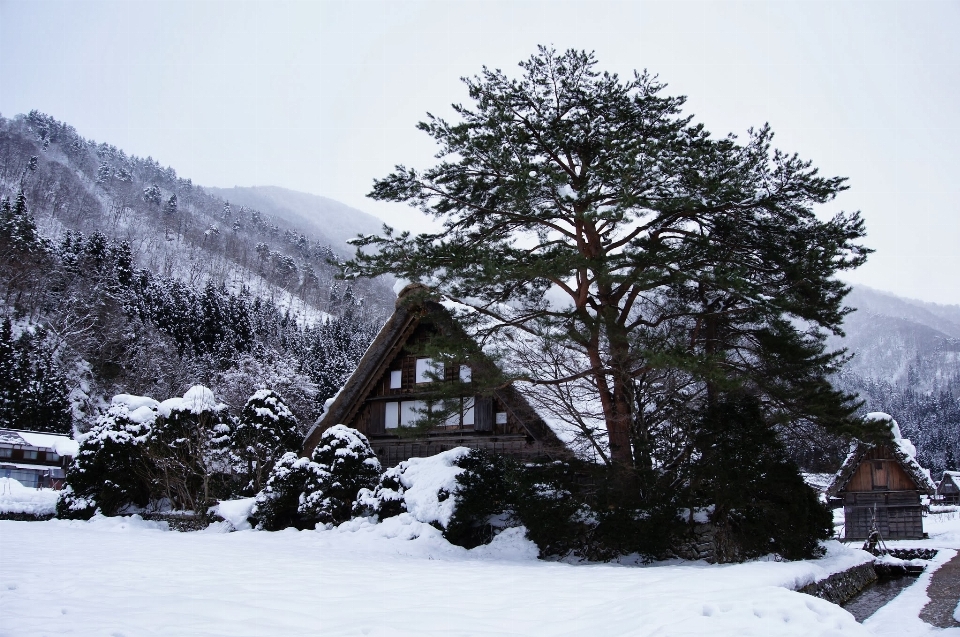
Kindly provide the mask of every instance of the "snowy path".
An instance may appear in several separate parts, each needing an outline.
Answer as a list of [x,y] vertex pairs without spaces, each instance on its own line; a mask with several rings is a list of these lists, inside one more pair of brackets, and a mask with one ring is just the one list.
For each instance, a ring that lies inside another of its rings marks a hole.
[[926,592],[930,600],[924,607],[920,614],[920,618],[931,625],[943,628],[952,627],[960,627],[960,623],[954,617],[954,612],[960,602],[960,552],[951,559],[943,564],[932,574],[930,582]]
[[783,587],[808,582],[861,560],[863,554],[833,545],[830,558],[814,563],[761,562],[729,566],[681,565],[634,568],[609,565],[577,566],[532,560],[531,545],[519,537],[507,538],[492,548],[469,552],[445,543],[431,528],[410,521],[321,532],[176,533],[159,530],[154,524],[125,519],[102,519],[91,522],[0,522],[0,635],[15,637],[47,635],[231,635],[711,635],[865,635],[870,633],[841,608]]

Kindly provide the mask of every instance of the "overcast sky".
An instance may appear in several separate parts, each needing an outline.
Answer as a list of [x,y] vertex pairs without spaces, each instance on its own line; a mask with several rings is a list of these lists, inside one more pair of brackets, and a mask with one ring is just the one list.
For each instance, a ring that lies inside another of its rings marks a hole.
[[376,215],[399,228],[424,228],[421,214],[398,204],[382,204],[365,198],[374,178],[386,175],[396,163],[426,168],[436,148],[415,126],[425,113],[450,114],[449,104],[467,99],[459,77],[478,73],[484,64],[511,72],[541,44],[595,50],[601,68],[625,74],[644,67],[661,76],[670,93],[688,95],[687,110],[718,136],[770,122],[777,146],[811,160],[824,174],[850,177],[850,189],[822,213],[860,209],[868,222],[868,244],[877,250],[866,266],[848,278],[905,296],[943,303],[960,302],[960,2],[599,2],[496,1],[216,2],[57,2],[0,0],[0,111],[6,118],[36,108],[75,126],[79,133],[174,167],[179,175],[208,186],[276,185],[333,198]]

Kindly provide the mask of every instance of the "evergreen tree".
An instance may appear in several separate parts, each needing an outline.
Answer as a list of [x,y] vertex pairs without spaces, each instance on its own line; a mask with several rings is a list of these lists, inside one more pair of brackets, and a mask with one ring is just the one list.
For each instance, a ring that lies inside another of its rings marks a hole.
[[151,424],[156,416],[156,401],[146,400],[132,412],[126,403],[114,403],[107,412],[99,418],[91,430],[81,436],[79,452],[67,471],[66,484],[57,502],[57,517],[71,519],[88,519],[97,511],[109,516],[116,515],[129,507],[145,507],[150,500],[150,486],[147,478],[154,472],[150,466],[146,446]]
[[325,430],[310,459],[322,469],[318,487],[314,492],[306,494],[302,508],[322,523],[337,524],[350,519],[354,502],[362,489],[373,489],[377,486],[381,473],[381,465],[366,437],[357,430],[338,424]]
[[162,192],[157,184],[154,184],[143,190],[143,195],[144,201],[159,208],[162,202]]
[[261,389],[251,396],[243,408],[231,436],[231,448],[235,469],[239,477],[241,494],[252,495],[262,490],[275,462],[285,453],[299,450],[304,440],[296,418],[281,398],[273,390]]
[[157,498],[166,498],[175,508],[193,511],[202,518],[206,516],[208,507],[215,503],[217,497],[226,495],[230,469],[229,445],[230,441],[229,419],[225,405],[217,403],[210,389],[197,385],[190,388],[183,397],[168,400],[159,404],[159,415],[147,438],[147,446]]
[[61,368],[53,346],[49,341],[43,328],[39,326],[32,326],[32,330],[25,330],[17,337],[13,337],[11,318],[5,317],[0,325],[0,427],[66,434],[72,433],[73,421],[68,393],[66,376]]
[[[593,54],[571,51],[562,54],[543,48],[522,65],[523,76],[516,80],[491,69],[465,81],[474,106],[454,105],[459,121],[451,123],[432,116],[418,127],[439,142],[441,162],[424,172],[404,167],[374,184],[373,199],[409,203],[444,221],[441,232],[413,237],[407,233],[357,239],[357,256],[344,266],[347,276],[375,276],[388,273],[423,283],[477,311],[461,317],[474,336],[502,343],[512,379],[547,386],[583,385],[598,405],[612,462],[652,469],[650,426],[637,408],[645,374],[682,369],[698,389],[691,399],[706,400],[721,387],[751,385],[767,392],[769,409],[789,423],[810,422],[836,430],[855,427],[849,396],[834,392],[823,377],[835,368],[840,354],[826,351],[821,332],[839,329],[847,287],[833,275],[861,265],[869,251],[856,243],[865,233],[859,214],[840,214],[823,223],[813,211],[846,188],[843,178],[823,178],[809,163],[771,148],[772,131],[766,127],[752,131],[743,144],[731,137],[718,139],[680,112],[685,98],[663,96],[664,85],[645,72],[626,80],[597,70]],[[492,336],[512,330],[526,334],[512,341]]]
[[300,458],[296,452],[288,452],[279,459],[274,466],[263,490],[257,494],[253,514],[257,521],[257,528],[274,531],[290,527],[305,529],[314,527],[318,521],[313,511],[304,508],[307,496],[320,490],[320,482],[326,472],[316,463],[307,458]]
[[178,199],[176,194],[173,194],[167,201],[164,207],[164,213],[169,216],[174,216],[178,211]]

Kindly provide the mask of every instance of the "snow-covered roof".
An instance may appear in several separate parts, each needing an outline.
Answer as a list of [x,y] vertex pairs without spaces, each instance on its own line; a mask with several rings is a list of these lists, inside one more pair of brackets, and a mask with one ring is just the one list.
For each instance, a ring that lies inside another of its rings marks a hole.
[[39,449],[50,449],[62,456],[76,456],[79,450],[79,444],[69,436],[57,434],[5,429],[0,429],[0,444],[35,447]]
[[[919,491],[931,495],[935,493],[936,487],[931,477],[929,470],[922,467],[916,460],[916,449],[909,439],[903,439],[898,423],[888,414],[881,412],[873,412],[866,415],[865,420],[886,423],[889,428],[891,436],[888,445],[896,459],[904,470],[916,484]],[[831,484],[825,493],[830,496],[837,496],[853,476],[866,454],[878,445],[855,440],[852,444],[850,451],[841,467],[835,475]]]

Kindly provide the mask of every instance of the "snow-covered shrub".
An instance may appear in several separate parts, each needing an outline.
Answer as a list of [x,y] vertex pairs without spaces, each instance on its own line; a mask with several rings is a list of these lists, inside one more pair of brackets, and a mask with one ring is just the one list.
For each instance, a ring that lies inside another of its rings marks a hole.
[[381,474],[381,465],[366,437],[357,430],[339,424],[326,429],[310,458],[324,470],[319,490],[307,496],[305,506],[307,510],[314,511],[320,522],[337,524],[350,519],[353,505],[362,489],[373,489],[377,484]]
[[100,417],[90,431],[79,437],[79,451],[67,472],[66,487],[62,490],[57,503],[57,516],[61,518],[88,519],[99,509],[104,515],[114,515],[131,506],[145,507],[150,499],[150,487],[146,477],[151,471],[146,451],[146,442],[157,415],[158,403],[149,398],[126,395],[114,397],[108,412]]
[[456,476],[457,486],[454,497],[455,508],[443,536],[452,543],[469,548],[489,543],[502,527],[519,525],[515,512],[515,494],[514,483],[520,468],[515,461],[499,454],[476,450],[472,450],[457,460],[457,466],[464,470]]
[[316,463],[307,458],[302,458],[293,452],[288,452],[279,459],[274,466],[263,490],[257,494],[253,514],[259,529],[274,531],[290,527],[301,529],[313,528],[319,520],[312,501],[308,507],[307,499],[320,491],[321,482],[326,478],[327,472]]
[[158,498],[165,498],[174,508],[193,511],[202,516],[219,496],[227,494],[230,468],[229,455],[230,427],[225,405],[217,403],[211,390],[199,385],[190,388],[182,398],[171,398],[159,404],[157,408],[159,414],[147,438],[147,447],[153,471],[152,478]]
[[253,495],[261,490],[277,459],[285,453],[299,450],[304,440],[296,418],[278,394],[268,389],[261,389],[254,393],[247,401],[231,433],[230,446],[235,470],[239,478],[238,492],[244,495]]
[[456,477],[457,484],[454,494],[454,511],[443,533],[450,542],[470,548],[489,541],[505,527],[525,526],[527,537],[537,544],[543,557],[567,556],[596,561],[606,561],[630,554],[638,554],[650,560],[662,555],[670,545],[671,535],[679,527],[674,508],[668,503],[642,501],[638,496],[635,484],[628,481],[614,469],[589,463],[561,462],[522,465],[513,459],[496,454],[474,450],[459,459],[456,464],[463,470]]
[[458,447],[427,458],[411,458],[386,471],[374,489],[364,489],[358,494],[354,509],[357,514],[376,515],[380,520],[407,512],[419,521],[430,524],[442,530],[448,527],[456,507],[454,496],[458,487],[457,478],[464,470],[457,465],[458,461],[472,452],[469,448]]

